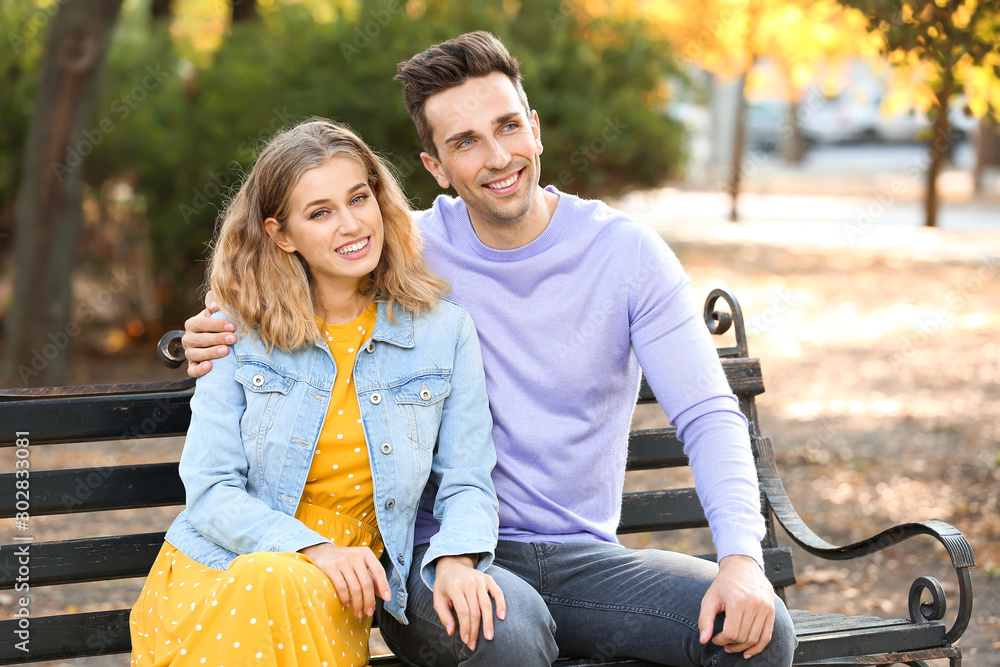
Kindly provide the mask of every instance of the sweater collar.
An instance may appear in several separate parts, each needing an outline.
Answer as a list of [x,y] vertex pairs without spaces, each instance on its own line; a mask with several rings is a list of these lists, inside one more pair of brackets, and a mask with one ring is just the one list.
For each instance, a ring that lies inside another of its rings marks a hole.
[[541,234],[530,242],[520,247],[509,249],[495,249],[484,244],[475,233],[466,204],[461,198],[457,198],[457,205],[453,210],[450,219],[446,218],[446,224],[455,226],[460,230],[457,236],[479,256],[492,261],[515,261],[535,256],[553,246],[567,227],[570,216],[569,209],[571,205],[568,196],[559,192],[554,186],[550,185],[544,189],[559,196],[556,208],[548,224]]

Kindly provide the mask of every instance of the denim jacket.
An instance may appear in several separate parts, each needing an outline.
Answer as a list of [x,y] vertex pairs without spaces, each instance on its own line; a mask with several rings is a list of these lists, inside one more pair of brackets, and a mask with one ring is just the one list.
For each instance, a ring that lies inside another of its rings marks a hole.
[[[438,484],[434,513],[442,528],[432,541],[420,568],[425,583],[433,589],[433,560],[444,555],[481,554],[477,567],[483,571],[492,561],[498,532],[497,499],[490,475],[496,461],[481,352],[476,331],[465,308],[443,300],[432,312],[417,316],[396,307],[396,324],[386,318],[386,304],[380,302],[374,331],[357,354],[353,377],[371,464],[377,521],[391,566],[388,576],[392,597],[384,608],[405,624],[406,583],[411,564],[415,516],[422,492],[430,478]],[[331,388],[338,372],[325,340],[293,353],[265,349],[260,341],[243,334],[228,355],[213,362],[213,371],[198,379],[191,403],[192,417],[178,468],[186,490],[186,506],[168,530],[165,540],[202,565],[222,570],[238,555],[263,551],[292,552],[327,540],[294,518],[329,404]]]

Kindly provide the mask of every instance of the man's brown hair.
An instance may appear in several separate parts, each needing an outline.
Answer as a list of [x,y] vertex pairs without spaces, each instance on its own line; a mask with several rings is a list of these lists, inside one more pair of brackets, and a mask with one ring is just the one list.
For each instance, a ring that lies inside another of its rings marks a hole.
[[416,127],[425,151],[437,158],[438,152],[433,140],[433,131],[426,117],[425,108],[427,99],[435,94],[460,85],[473,78],[483,77],[496,72],[506,75],[514,85],[529,117],[530,109],[521,82],[521,75],[519,63],[498,38],[486,31],[477,31],[464,34],[451,40],[435,45],[397,65],[397,75],[393,78],[403,84],[403,96],[410,115]]

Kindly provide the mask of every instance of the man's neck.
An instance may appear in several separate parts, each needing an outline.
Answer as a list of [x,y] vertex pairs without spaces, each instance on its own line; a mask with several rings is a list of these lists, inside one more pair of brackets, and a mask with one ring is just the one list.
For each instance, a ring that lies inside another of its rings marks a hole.
[[493,249],[506,250],[518,248],[526,245],[542,234],[550,222],[555,212],[559,199],[558,195],[538,186],[538,190],[527,213],[518,220],[495,221],[469,208],[468,211],[473,228],[477,236],[483,244]]

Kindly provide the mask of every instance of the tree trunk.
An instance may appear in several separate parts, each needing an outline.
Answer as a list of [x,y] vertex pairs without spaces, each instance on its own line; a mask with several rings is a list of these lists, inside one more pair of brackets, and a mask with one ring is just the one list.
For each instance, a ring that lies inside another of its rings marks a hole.
[[230,0],[232,23],[235,24],[244,21],[256,19],[256,0]]
[[739,221],[738,202],[743,172],[743,155],[745,150],[746,136],[746,125],[747,105],[745,93],[745,86],[748,72],[744,72],[739,79],[737,108],[733,138],[731,172],[729,186],[729,192],[731,199],[730,221],[735,222]]
[[150,7],[150,15],[153,20],[156,21],[164,20],[169,18],[171,14],[171,5],[173,4],[173,0],[152,0]]
[[934,119],[932,135],[929,141],[930,157],[930,163],[927,171],[925,197],[925,227],[937,227],[938,205],[937,181],[943,163],[950,152],[954,139],[951,135],[951,126],[949,117],[949,104],[954,84],[954,78],[951,68],[945,68],[942,74],[942,83],[940,88],[937,92],[937,114]]
[[789,164],[799,164],[803,161],[806,147],[799,123],[800,102],[791,102],[787,111],[785,123],[788,130],[780,134],[782,157]]
[[988,115],[980,120],[976,140],[976,162],[974,170],[974,194],[982,194],[983,188],[983,178],[988,167],[1000,165],[1000,135],[998,131],[999,123]]
[[123,0],[78,0],[63,5],[54,17],[46,44],[34,114],[25,147],[21,184],[17,195],[15,235],[16,272],[13,303],[7,323],[7,335],[0,376],[3,385],[42,386],[64,383],[69,343],[80,331],[69,319],[72,268],[80,220],[80,169],[83,159],[102,141],[104,129],[90,125],[99,92],[98,84],[110,37]]

